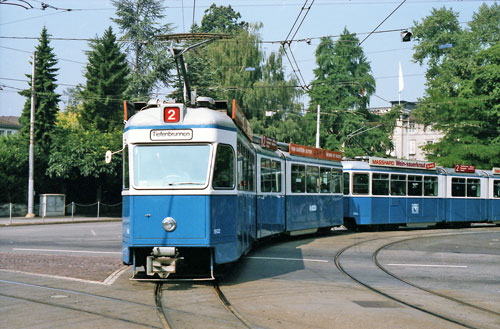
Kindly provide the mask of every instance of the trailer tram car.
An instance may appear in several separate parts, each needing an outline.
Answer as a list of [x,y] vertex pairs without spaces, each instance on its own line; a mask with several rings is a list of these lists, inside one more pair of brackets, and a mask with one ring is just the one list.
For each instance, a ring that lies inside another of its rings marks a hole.
[[[134,277],[138,277],[138,267],[144,267],[147,279],[185,278],[198,279],[214,279],[214,265],[233,262],[249,251],[257,239],[284,233],[297,234],[310,233],[319,229],[342,225],[343,219],[341,155],[323,150],[285,144],[281,148],[288,147],[289,152],[277,148],[276,141],[262,137],[262,146],[255,143],[248,124],[234,102],[232,118],[226,113],[212,109],[212,101],[208,99],[203,107],[187,107],[182,104],[158,103],[150,105],[130,118],[126,124],[124,132],[123,242],[122,253],[123,263],[134,265]],[[326,156],[318,160],[318,152]],[[311,152],[316,158],[306,157]]]
[[344,225],[349,228],[368,226],[381,227],[392,227],[428,224],[457,227],[466,226],[473,222],[498,222],[500,214],[499,196],[494,195],[500,193],[500,179],[493,179],[494,175],[481,170],[477,170],[472,166],[457,166],[453,169],[436,167],[436,163],[410,160],[387,159],[370,157],[364,161],[343,161],[344,177]]

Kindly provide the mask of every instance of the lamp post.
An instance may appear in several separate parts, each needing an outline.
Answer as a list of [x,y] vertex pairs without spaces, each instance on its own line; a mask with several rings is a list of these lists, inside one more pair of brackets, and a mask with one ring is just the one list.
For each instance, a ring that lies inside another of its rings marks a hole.
[[317,107],[317,118],[316,141],[316,148],[319,148],[320,146],[320,104],[318,104]]
[[28,211],[25,217],[31,218],[35,216],[33,209],[34,201],[34,132],[35,110],[34,106],[35,100],[35,59],[36,53],[34,50],[33,54],[32,73],[32,83],[31,100],[30,123],[30,133],[29,156],[29,168],[28,191]]

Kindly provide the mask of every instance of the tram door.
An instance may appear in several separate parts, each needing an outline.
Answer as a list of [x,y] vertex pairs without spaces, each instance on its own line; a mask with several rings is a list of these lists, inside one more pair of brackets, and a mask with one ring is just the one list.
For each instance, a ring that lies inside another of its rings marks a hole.
[[257,174],[258,180],[257,189],[258,193],[257,198],[257,237],[259,238],[283,232],[285,228],[285,198],[284,177],[285,164],[283,159],[266,157],[258,154],[258,170]]

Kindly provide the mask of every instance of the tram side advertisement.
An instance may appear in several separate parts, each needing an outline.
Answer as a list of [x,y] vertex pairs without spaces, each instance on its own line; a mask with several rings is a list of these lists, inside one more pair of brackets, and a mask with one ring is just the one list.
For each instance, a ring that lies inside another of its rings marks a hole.
[[435,162],[430,162],[414,160],[389,159],[384,158],[370,157],[369,160],[369,165],[374,166],[392,167],[399,168],[418,169],[425,170],[435,170],[436,166]]

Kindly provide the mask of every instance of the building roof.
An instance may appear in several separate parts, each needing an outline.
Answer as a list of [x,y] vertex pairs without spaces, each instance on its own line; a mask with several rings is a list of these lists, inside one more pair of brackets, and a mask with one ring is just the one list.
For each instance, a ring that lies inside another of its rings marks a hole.
[[15,129],[19,130],[21,127],[19,123],[19,117],[13,116],[0,116],[0,127],[7,128]]

